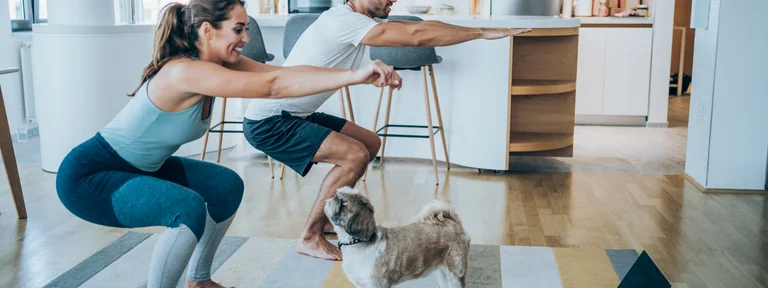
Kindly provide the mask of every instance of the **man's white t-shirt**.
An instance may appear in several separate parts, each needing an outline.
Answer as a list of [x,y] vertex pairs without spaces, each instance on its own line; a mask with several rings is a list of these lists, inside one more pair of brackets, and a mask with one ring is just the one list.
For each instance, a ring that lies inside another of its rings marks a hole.
[[[347,4],[341,4],[322,13],[314,23],[301,35],[283,66],[291,66],[306,65],[329,68],[356,69],[360,67],[365,53],[365,45],[359,44],[367,33],[376,25],[386,21],[381,19],[373,19],[355,12]],[[276,115],[280,115],[281,111],[286,111],[294,116],[305,117],[315,112],[329,98],[337,91],[331,91],[322,93],[295,98],[277,99],[252,99],[244,115],[249,120],[259,120]]]

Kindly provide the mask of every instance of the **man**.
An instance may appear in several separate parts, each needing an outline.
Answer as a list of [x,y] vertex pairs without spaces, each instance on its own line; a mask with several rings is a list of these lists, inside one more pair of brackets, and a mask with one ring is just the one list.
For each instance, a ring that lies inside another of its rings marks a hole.
[[[324,238],[324,231],[332,227],[323,212],[325,200],[333,197],[338,188],[346,186],[353,187],[363,174],[368,165],[376,156],[381,145],[379,137],[373,132],[340,118],[315,111],[335,92],[329,92],[299,98],[270,100],[264,99],[253,99],[245,114],[244,127],[245,135],[251,145],[304,176],[308,173],[312,165],[321,162],[335,164],[325,178],[296,249],[298,253],[323,259],[341,260],[341,252]],[[498,39],[523,33],[531,29],[509,29],[467,28],[434,21],[409,22],[405,21],[386,21],[392,6],[397,0],[350,0],[345,4],[341,4],[326,11],[302,34],[283,66],[307,65],[331,68],[353,68],[361,66],[366,46],[404,47],[408,46],[425,47],[447,46],[478,39]],[[393,88],[399,88],[401,80],[398,75],[391,81]]]

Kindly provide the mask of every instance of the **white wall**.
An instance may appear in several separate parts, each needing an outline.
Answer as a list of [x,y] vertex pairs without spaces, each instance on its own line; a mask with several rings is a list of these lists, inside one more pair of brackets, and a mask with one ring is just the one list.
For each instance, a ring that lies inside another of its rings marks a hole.
[[763,190],[765,181],[768,146],[768,99],[765,94],[768,88],[765,77],[768,73],[768,59],[764,56],[768,43],[768,38],[756,35],[768,35],[768,19],[761,13],[768,8],[768,2],[761,0],[748,0],[740,5],[720,5],[721,0],[711,0],[709,29],[697,29],[695,49],[690,121],[689,156],[686,172],[707,188],[720,189],[746,189]]
[[766,78],[768,74],[768,59],[765,55],[768,44],[768,20],[763,13],[768,9],[768,0],[748,0],[740,3],[741,9],[735,5],[725,5],[720,7],[720,19],[717,56],[713,106],[709,174],[708,184],[713,187],[726,188],[762,189],[765,182],[766,156],[768,152],[768,98],[765,93],[768,89]]
[[690,105],[685,172],[703,185],[707,186],[709,158],[710,154],[710,144],[713,96],[715,77],[715,62],[717,54],[718,28],[720,0],[711,0],[709,24],[707,29],[696,29],[696,36],[694,44],[694,54]]
[[[20,73],[13,73],[0,76],[0,86],[2,87],[4,103],[5,104],[10,128],[13,133],[24,125],[22,89]],[[19,41],[11,35],[10,16],[8,5],[0,5],[0,67],[20,67]]]
[[651,73],[650,80],[648,117],[647,122],[649,126],[666,126],[668,122],[669,70],[670,71],[673,35],[674,17],[674,1],[666,0],[656,0],[649,4],[653,11],[652,15],[654,19]]

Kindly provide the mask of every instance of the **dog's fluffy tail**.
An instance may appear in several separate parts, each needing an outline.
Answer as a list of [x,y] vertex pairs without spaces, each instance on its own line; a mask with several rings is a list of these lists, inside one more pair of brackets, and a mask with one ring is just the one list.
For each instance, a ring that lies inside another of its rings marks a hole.
[[424,206],[422,210],[417,216],[417,220],[429,224],[436,224],[440,225],[449,224],[450,222],[454,222],[460,225],[462,225],[461,221],[458,215],[448,203],[442,201],[436,200],[431,203]]

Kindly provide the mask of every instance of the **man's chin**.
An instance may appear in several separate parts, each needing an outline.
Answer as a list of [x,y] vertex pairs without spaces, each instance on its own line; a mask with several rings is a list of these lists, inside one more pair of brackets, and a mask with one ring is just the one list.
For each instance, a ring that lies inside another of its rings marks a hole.
[[373,17],[381,19],[386,19],[388,18],[391,11],[392,10],[388,7],[386,7],[383,11],[376,13],[370,13]]

